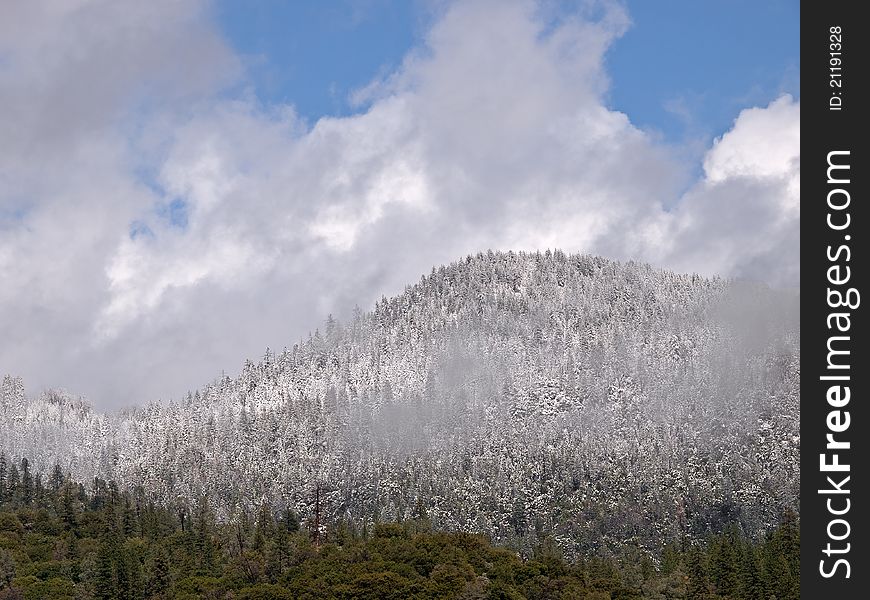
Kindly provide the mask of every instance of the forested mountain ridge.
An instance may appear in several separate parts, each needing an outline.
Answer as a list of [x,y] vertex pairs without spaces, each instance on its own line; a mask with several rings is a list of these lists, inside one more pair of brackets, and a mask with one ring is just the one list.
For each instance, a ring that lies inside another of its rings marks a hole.
[[541,541],[525,559],[509,549],[492,546],[485,537],[465,532],[435,532],[426,518],[357,529],[343,521],[318,533],[301,525],[291,509],[275,515],[264,505],[252,515],[244,514],[217,523],[205,497],[184,512],[175,505],[150,502],[141,488],[122,492],[115,483],[97,479],[87,485],[66,480],[58,468],[45,480],[31,475],[27,458],[8,465],[0,453],[0,475],[9,475],[0,490],[0,600],[340,600],[508,599],[513,600],[662,600],[676,598],[692,600],[795,600],[800,597],[799,549],[800,531],[795,515],[786,512],[782,523],[760,540],[749,539],[736,525],[695,545],[684,539],[653,552],[643,552],[630,542],[622,546],[618,555],[582,555],[567,563],[550,540]]
[[775,526],[785,508],[797,509],[799,481],[799,354],[798,297],[757,285],[669,273],[643,265],[549,251],[545,253],[485,253],[437,269],[397,297],[380,300],[370,313],[357,312],[345,325],[333,320],[294,348],[247,363],[238,378],[221,377],[180,402],[159,403],[113,415],[96,414],[82,401],[54,391],[28,400],[18,379],[3,380],[0,443],[8,456],[32,456],[35,469],[48,471],[57,462],[77,480],[98,476],[145,489],[159,500],[188,503],[205,494],[224,516],[265,503],[311,515],[315,488],[321,489],[323,518],[358,523],[426,516],[436,528],[486,532],[496,541],[528,549],[548,535],[568,552],[632,541],[653,547],[682,535],[698,536],[736,521],[752,536]]

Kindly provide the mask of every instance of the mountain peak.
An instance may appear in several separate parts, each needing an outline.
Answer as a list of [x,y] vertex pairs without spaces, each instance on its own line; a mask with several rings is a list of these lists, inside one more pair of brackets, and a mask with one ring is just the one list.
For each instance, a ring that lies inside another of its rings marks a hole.
[[662,271],[648,265],[549,250],[544,252],[485,252],[436,268],[399,294],[342,323],[331,318],[307,340],[286,351],[247,362],[237,378],[221,377],[179,403],[154,405],[110,419],[87,411],[62,422],[30,406],[3,436],[9,453],[29,453],[45,470],[57,462],[84,480],[96,473],[129,486],[141,485],[161,500],[209,495],[223,516],[266,502],[308,514],[312,486],[323,486],[330,518],[366,521],[403,518],[422,501],[434,523],[442,528],[479,531],[526,548],[547,534],[567,549],[608,545],[630,537],[646,544],[718,529],[736,519],[750,533],[775,525],[783,509],[797,506],[799,435],[797,298],[761,286]]

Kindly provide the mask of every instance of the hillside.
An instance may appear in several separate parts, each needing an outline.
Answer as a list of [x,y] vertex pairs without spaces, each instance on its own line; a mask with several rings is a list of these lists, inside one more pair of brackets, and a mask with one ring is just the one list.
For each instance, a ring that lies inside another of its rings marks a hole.
[[590,548],[615,547],[629,539],[651,547],[684,534],[698,537],[737,521],[750,536],[773,528],[786,508],[797,509],[799,480],[799,353],[798,298],[766,287],[659,271],[648,266],[549,251],[545,253],[486,253],[437,269],[397,297],[380,300],[371,312],[358,311],[345,325],[334,320],[292,348],[246,364],[238,378],[221,377],[180,402],[158,403],[115,415],[97,414],[85,402],[57,391],[26,399],[19,380],[3,380],[0,444],[8,457],[30,456],[36,469],[48,471],[57,463],[79,481],[99,476],[130,487],[140,485],[160,501],[191,503],[206,494],[223,517],[267,503],[278,509],[289,506],[306,519],[314,509],[315,488],[321,490],[323,519],[359,523],[427,517],[437,529],[485,532],[498,542],[528,550],[548,535],[570,553]]
[[426,519],[379,525],[358,530],[342,522],[314,537],[289,510],[273,516],[268,510],[217,523],[206,501],[199,500],[188,514],[180,513],[175,506],[149,502],[141,492],[121,492],[114,483],[96,479],[93,491],[54,472],[45,486],[38,487],[22,473],[29,469],[25,458],[21,461],[22,477],[0,490],[0,600],[321,600],[417,600],[546,599],[623,600],[686,598],[713,600],[756,600],[760,598],[799,599],[800,524],[790,515],[763,540],[748,540],[735,526],[699,545],[672,543],[650,556],[627,543],[618,556],[580,556],[566,563],[552,542],[545,539],[525,560],[509,549],[492,546],[482,535],[433,531]]

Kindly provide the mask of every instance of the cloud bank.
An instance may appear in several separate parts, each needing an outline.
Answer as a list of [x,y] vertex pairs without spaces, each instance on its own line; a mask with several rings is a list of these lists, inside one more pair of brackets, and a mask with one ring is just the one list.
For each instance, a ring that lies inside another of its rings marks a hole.
[[331,312],[341,316],[400,290],[435,266],[479,250],[563,248],[702,273],[754,278],[789,287],[799,281],[799,102],[787,96],[740,112],[731,128],[704,155],[702,177],[689,182],[691,167],[622,114],[608,108],[604,54],[630,23],[620,6],[605,4],[596,16],[556,14],[533,2],[470,1],[447,4],[419,48],[407,56],[400,68],[356,93],[357,114],[305,123],[288,106],[264,105],[245,86],[243,63],[221,38],[203,1],[154,0],[130,10],[102,0],[42,1],[6,6],[0,24],[0,278],[0,370],[22,375],[32,388],[61,385],[89,396],[102,408],[178,396],[272,347],[291,345]]

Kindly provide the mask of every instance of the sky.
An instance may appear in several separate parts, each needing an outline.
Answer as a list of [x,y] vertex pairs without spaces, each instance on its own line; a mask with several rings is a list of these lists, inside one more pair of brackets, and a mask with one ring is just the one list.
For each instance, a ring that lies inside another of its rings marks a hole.
[[646,262],[678,271],[760,280],[781,288],[799,285],[799,4],[783,1],[645,2],[526,0],[372,0],[321,2],[162,0],[122,5],[108,0],[37,0],[0,6],[0,342],[0,372],[21,376],[31,394],[56,386],[85,396],[100,410],[180,397],[217,376],[304,338],[330,314],[346,318],[356,304],[364,309],[441,265],[482,249],[566,249]]

